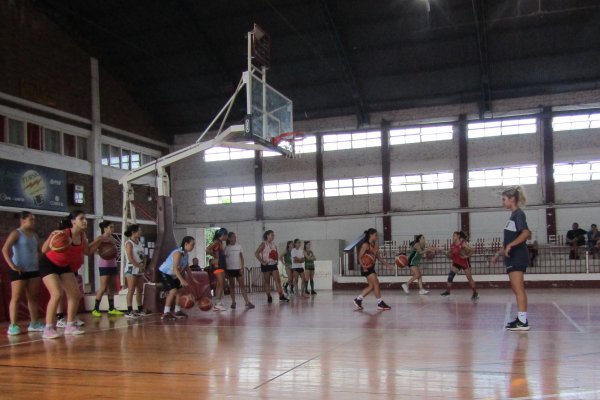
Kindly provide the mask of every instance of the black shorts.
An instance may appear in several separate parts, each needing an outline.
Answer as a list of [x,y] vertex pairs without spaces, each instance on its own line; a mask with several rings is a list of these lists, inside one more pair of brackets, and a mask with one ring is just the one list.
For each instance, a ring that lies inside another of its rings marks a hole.
[[274,264],[270,265],[261,265],[261,272],[265,273],[269,272],[278,271],[278,267],[277,264]]
[[304,273],[304,268],[293,268],[293,271],[296,272],[300,274]]
[[160,278],[163,284],[163,291],[167,292],[173,289],[178,289],[182,288],[181,281],[177,278],[159,271],[160,273]]
[[102,267],[100,268],[99,269],[99,275],[102,276],[117,276],[119,273],[118,267]]
[[10,280],[11,282],[21,280],[28,280],[34,278],[40,277],[40,275],[39,271],[20,272],[20,273],[17,272],[11,269],[10,268],[9,274]]
[[56,265],[44,255],[43,255],[39,263],[39,274],[42,278],[49,275],[54,274],[61,275],[67,273],[73,273],[72,269],[68,266],[62,267]]
[[522,265],[520,266],[512,266],[506,267],[507,274],[510,274],[510,272],[519,271],[525,273],[527,268],[527,266],[522,266]]
[[227,277],[232,278],[237,278],[241,277],[241,271],[239,269],[235,269],[231,270],[225,270]]
[[366,269],[362,268],[361,273],[362,276],[367,277],[372,274],[376,274],[374,265],[371,267],[365,270]]

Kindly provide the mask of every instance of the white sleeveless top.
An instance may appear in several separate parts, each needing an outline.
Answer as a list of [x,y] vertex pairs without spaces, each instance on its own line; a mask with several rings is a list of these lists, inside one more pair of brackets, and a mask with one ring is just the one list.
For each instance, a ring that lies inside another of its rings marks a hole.
[[[131,243],[132,247],[133,258],[136,263],[140,263],[144,257],[145,254],[143,245],[139,242],[136,244],[133,240],[129,239],[126,243]],[[127,262],[127,266],[132,266],[132,264],[126,252]]]
[[278,264],[278,261],[276,256],[275,259],[274,259],[270,257],[270,253],[274,250],[277,251],[276,245],[272,242],[270,243],[266,241],[264,241],[264,247],[261,255],[262,257],[262,261],[265,262],[265,260],[267,265],[274,265]]

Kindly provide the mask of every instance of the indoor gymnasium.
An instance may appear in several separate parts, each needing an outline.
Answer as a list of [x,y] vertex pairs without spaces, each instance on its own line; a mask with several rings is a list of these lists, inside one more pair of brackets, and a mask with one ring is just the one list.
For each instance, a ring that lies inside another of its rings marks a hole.
[[120,0],[0,0],[0,399],[600,399],[600,57],[600,2],[596,0]]

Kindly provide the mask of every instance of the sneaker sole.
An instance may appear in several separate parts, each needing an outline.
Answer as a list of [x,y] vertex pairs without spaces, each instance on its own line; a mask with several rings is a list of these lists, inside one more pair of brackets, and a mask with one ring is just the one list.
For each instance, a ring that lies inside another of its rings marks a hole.
[[520,327],[516,328],[505,328],[509,331],[529,331],[530,329],[530,327]]
[[47,339],[49,340],[56,339],[60,337],[60,335],[56,335],[58,336],[42,336],[43,339]]
[[378,306],[378,310],[381,311],[388,311],[392,309],[390,308],[379,308]]

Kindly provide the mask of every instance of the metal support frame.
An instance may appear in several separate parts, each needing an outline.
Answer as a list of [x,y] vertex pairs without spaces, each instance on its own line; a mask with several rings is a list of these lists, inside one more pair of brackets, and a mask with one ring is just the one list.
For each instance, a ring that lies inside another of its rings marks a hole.
[[475,23],[477,43],[477,47],[479,59],[480,85],[481,87],[481,98],[479,106],[479,116],[481,120],[487,112],[491,112],[492,108],[491,103],[491,94],[490,77],[488,51],[487,28],[485,9],[485,0],[471,0]]
[[352,64],[349,57],[344,44],[333,12],[327,0],[319,0],[328,23],[329,29],[333,37],[336,47],[339,61],[342,65],[346,82],[349,85],[356,109],[357,123],[359,127],[369,123],[369,117],[365,102],[359,88]]

